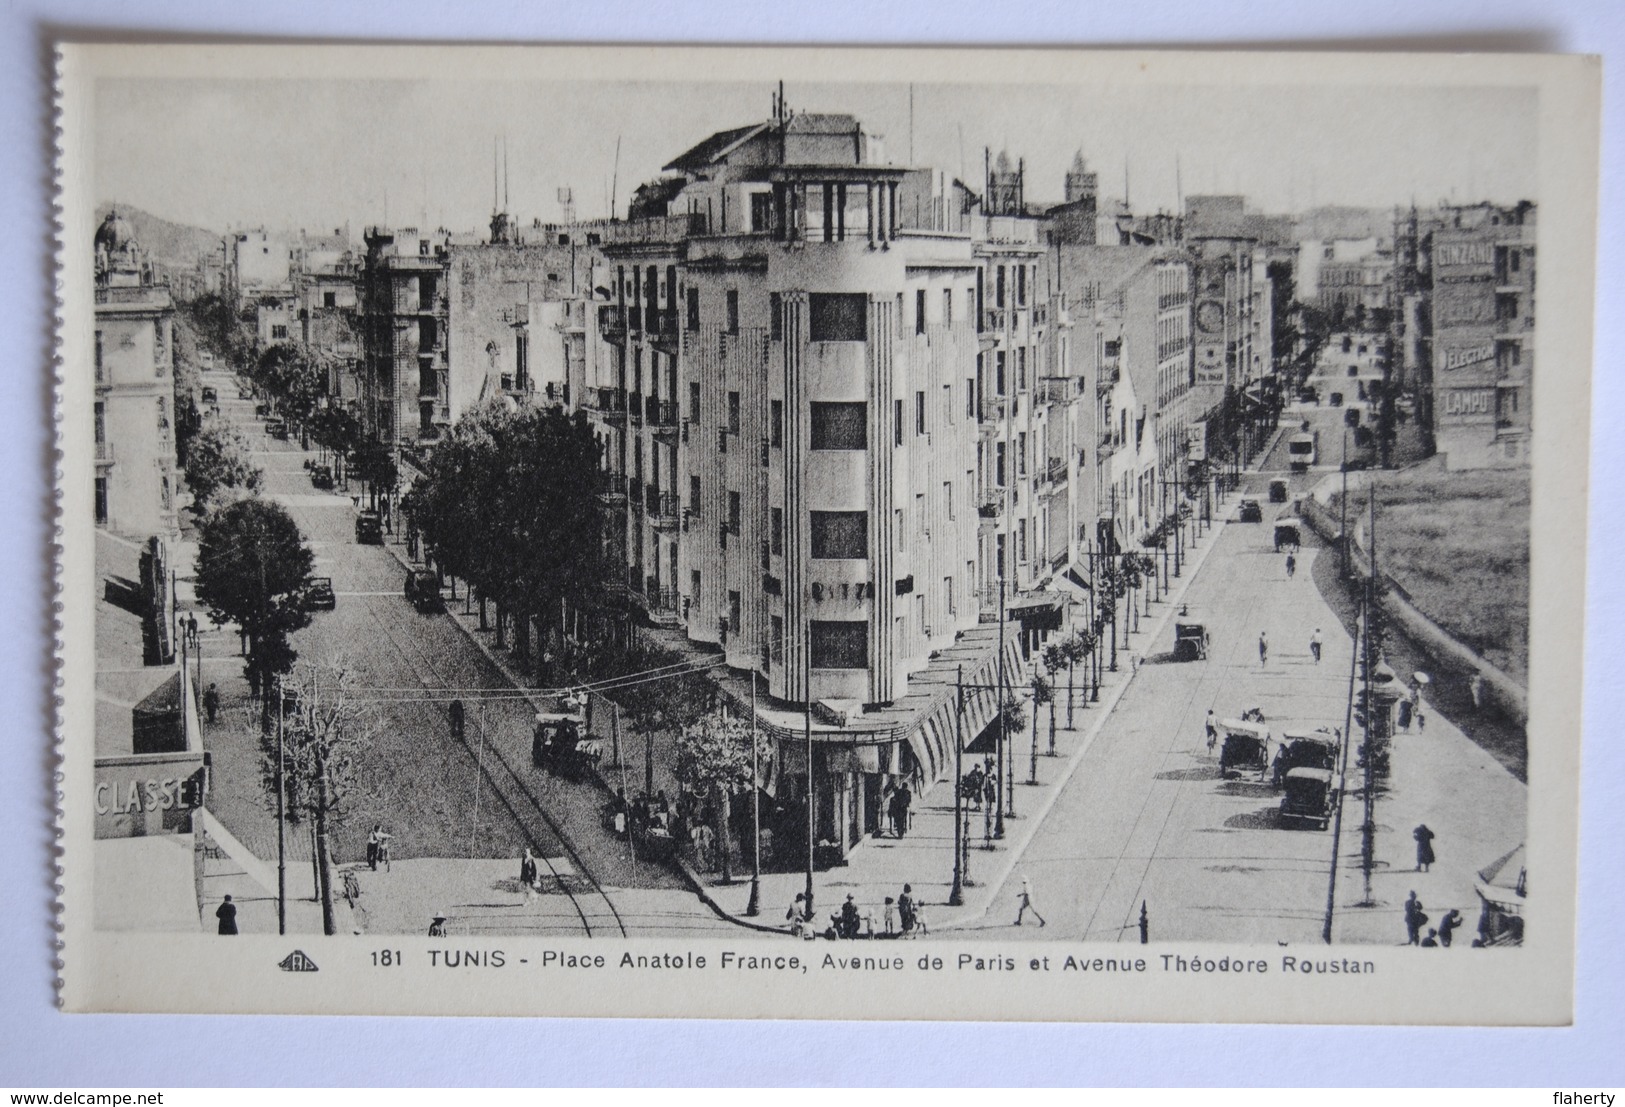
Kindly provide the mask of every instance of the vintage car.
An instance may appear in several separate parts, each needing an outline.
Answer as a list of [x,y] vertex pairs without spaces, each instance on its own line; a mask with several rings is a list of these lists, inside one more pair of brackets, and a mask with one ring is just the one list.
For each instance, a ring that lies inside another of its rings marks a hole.
[[1289,482],[1283,478],[1272,478],[1269,483],[1269,500],[1273,503],[1286,503],[1289,497]]
[[[602,758],[602,743],[587,736],[584,714],[574,711],[537,712],[534,723],[532,753],[533,764],[552,774],[573,781],[586,780],[590,770]],[[634,842],[636,838],[637,812],[633,811]]]
[[201,402],[205,404],[214,404],[218,402],[218,394],[217,389],[211,386],[204,386],[201,390]]
[[1204,622],[1189,613],[1188,609],[1182,609],[1176,620],[1175,627],[1174,654],[1175,659],[1181,661],[1203,660],[1207,658],[1210,644],[1210,635]]
[[431,570],[415,570],[409,572],[405,580],[404,591],[405,598],[422,614],[440,613],[445,611],[445,604],[442,595],[438,574]]
[[377,511],[363,510],[358,516],[355,523],[355,529],[356,541],[361,544],[383,545],[383,535],[381,519]]
[[1284,779],[1293,769],[1306,768],[1336,771],[1341,750],[1341,733],[1334,728],[1321,728],[1313,731],[1291,730],[1282,732],[1281,743],[1274,765],[1274,782],[1277,787],[1282,786]]
[[1274,547],[1277,552],[1286,549],[1295,550],[1301,547],[1301,531],[1298,517],[1286,517],[1275,521],[1273,528]]
[[1337,778],[1332,770],[1300,767],[1292,769],[1286,774],[1283,784],[1284,792],[1279,811],[1279,821],[1282,826],[1294,822],[1312,823],[1323,830],[1328,826],[1337,806],[1340,790],[1337,786]]
[[313,577],[306,580],[301,598],[305,610],[334,610],[336,606],[336,598],[330,577]]
[[1236,719],[1224,719],[1219,724],[1222,737],[1220,760],[1221,773],[1228,776],[1232,770],[1237,772],[1251,770],[1262,774],[1267,770],[1270,739],[1270,730],[1261,722],[1253,722]]
[[276,439],[286,440],[289,435],[286,420],[280,417],[272,417],[267,419],[265,428],[267,434]]
[[334,476],[331,466],[318,465],[311,468],[311,479],[313,487],[319,490],[333,490],[335,483]]
[[1261,523],[1263,518],[1262,506],[1256,499],[1243,499],[1238,502],[1237,515],[1238,521],[1245,523]]

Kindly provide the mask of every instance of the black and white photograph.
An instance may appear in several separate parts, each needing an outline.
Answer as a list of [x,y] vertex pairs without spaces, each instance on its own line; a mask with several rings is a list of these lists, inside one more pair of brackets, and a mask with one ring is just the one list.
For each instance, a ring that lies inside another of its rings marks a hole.
[[[1598,73],[1584,59],[831,51],[62,45],[60,436],[65,1002],[86,1009],[827,1016],[838,997],[869,993],[847,1017],[1566,1023],[1571,1005]],[[187,961],[255,987],[151,993],[133,982]]]

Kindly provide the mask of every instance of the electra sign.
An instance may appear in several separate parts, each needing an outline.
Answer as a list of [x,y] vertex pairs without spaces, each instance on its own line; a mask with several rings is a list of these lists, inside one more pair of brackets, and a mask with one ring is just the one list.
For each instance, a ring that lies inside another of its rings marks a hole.
[[1442,365],[1443,370],[1452,370],[1490,360],[1494,357],[1494,342],[1487,342],[1478,345],[1467,347],[1446,348],[1443,352]]

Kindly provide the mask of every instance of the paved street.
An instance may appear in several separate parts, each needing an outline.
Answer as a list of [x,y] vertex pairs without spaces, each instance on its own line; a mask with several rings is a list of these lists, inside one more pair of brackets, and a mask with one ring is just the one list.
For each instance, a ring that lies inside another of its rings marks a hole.
[[[1333,833],[1277,827],[1278,792],[1253,778],[1223,779],[1205,744],[1203,721],[1209,706],[1226,718],[1258,705],[1275,734],[1298,725],[1343,725],[1353,643],[1316,587],[1336,581],[1321,560],[1334,557],[1305,527],[1296,575],[1288,580],[1283,556],[1273,551],[1270,522],[1283,506],[1266,504],[1265,524],[1227,524],[1186,596],[1193,610],[1206,615],[1214,641],[1208,661],[1178,664],[1170,659],[1172,632],[1165,630],[1002,890],[980,932],[985,936],[1023,937],[1011,924],[1022,875],[1032,878],[1035,901],[1049,921],[1043,937],[1139,941],[1139,911],[1145,903],[1152,939],[1301,943],[1321,940]],[[1461,909],[1470,932],[1477,913],[1471,874],[1522,841],[1526,788],[1443,717],[1433,717],[1424,736],[1403,735],[1396,741],[1393,773],[1378,805],[1374,908],[1351,907],[1365,894],[1360,869],[1361,800],[1351,792],[1344,821],[1334,937],[1339,941],[1404,942],[1399,906],[1413,887],[1437,920],[1450,905]],[[1424,821],[1452,846],[1428,874],[1415,874],[1411,827]],[[1322,629],[1323,657],[1318,666],[1309,655],[1308,640],[1316,626]],[[1304,494],[1322,474],[1292,477],[1293,495]],[[1247,491],[1261,494],[1273,471],[1248,476]],[[1271,643],[1267,664],[1260,665],[1257,640],[1267,630]],[[1359,772],[1350,760],[1350,784],[1357,787]]]
[[[403,598],[401,548],[358,545],[354,540],[354,505],[348,494],[314,492],[297,442],[267,437],[250,401],[237,401],[234,379],[221,372],[206,378],[219,389],[222,409],[242,430],[266,476],[262,492],[289,509],[316,554],[313,575],[332,577],[337,609],[315,613],[312,624],[293,639],[302,661],[340,660],[355,670],[383,724],[370,755],[365,789],[353,799],[334,847],[335,862],[347,869],[364,857],[367,831],[378,821],[391,833],[395,870],[388,881],[367,871],[360,874],[362,915],[389,932],[426,930],[432,911],[490,914],[466,879],[451,874],[478,859],[517,878],[518,856],[528,844],[544,859],[543,878],[555,867],[564,877],[549,884],[551,896],[573,901],[547,908],[575,933],[647,933],[727,928],[666,868],[634,863],[597,822],[601,796],[593,787],[555,780],[529,767],[531,707],[448,616],[418,614]],[[260,798],[255,740],[245,723],[247,690],[234,634],[228,630],[204,634],[205,680],[219,683],[224,705],[221,723],[207,734],[216,762],[216,813],[260,858],[275,858],[275,824]],[[466,705],[465,741],[450,737],[449,704],[459,698]],[[406,864],[428,856],[443,859],[427,867]]]

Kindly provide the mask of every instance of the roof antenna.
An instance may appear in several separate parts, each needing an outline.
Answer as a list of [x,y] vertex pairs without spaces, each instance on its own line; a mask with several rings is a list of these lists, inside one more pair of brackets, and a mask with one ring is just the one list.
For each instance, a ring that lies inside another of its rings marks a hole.
[[502,141],[503,157],[503,207],[506,213],[510,206],[509,185],[509,156],[505,133]]
[[613,222],[615,218],[618,191],[618,169],[621,144],[621,136],[617,135],[617,140],[610,199],[610,218]]
[[498,214],[500,207],[499,176],[500,178],[499,138],[493,136],[493,203],[492,216]]

